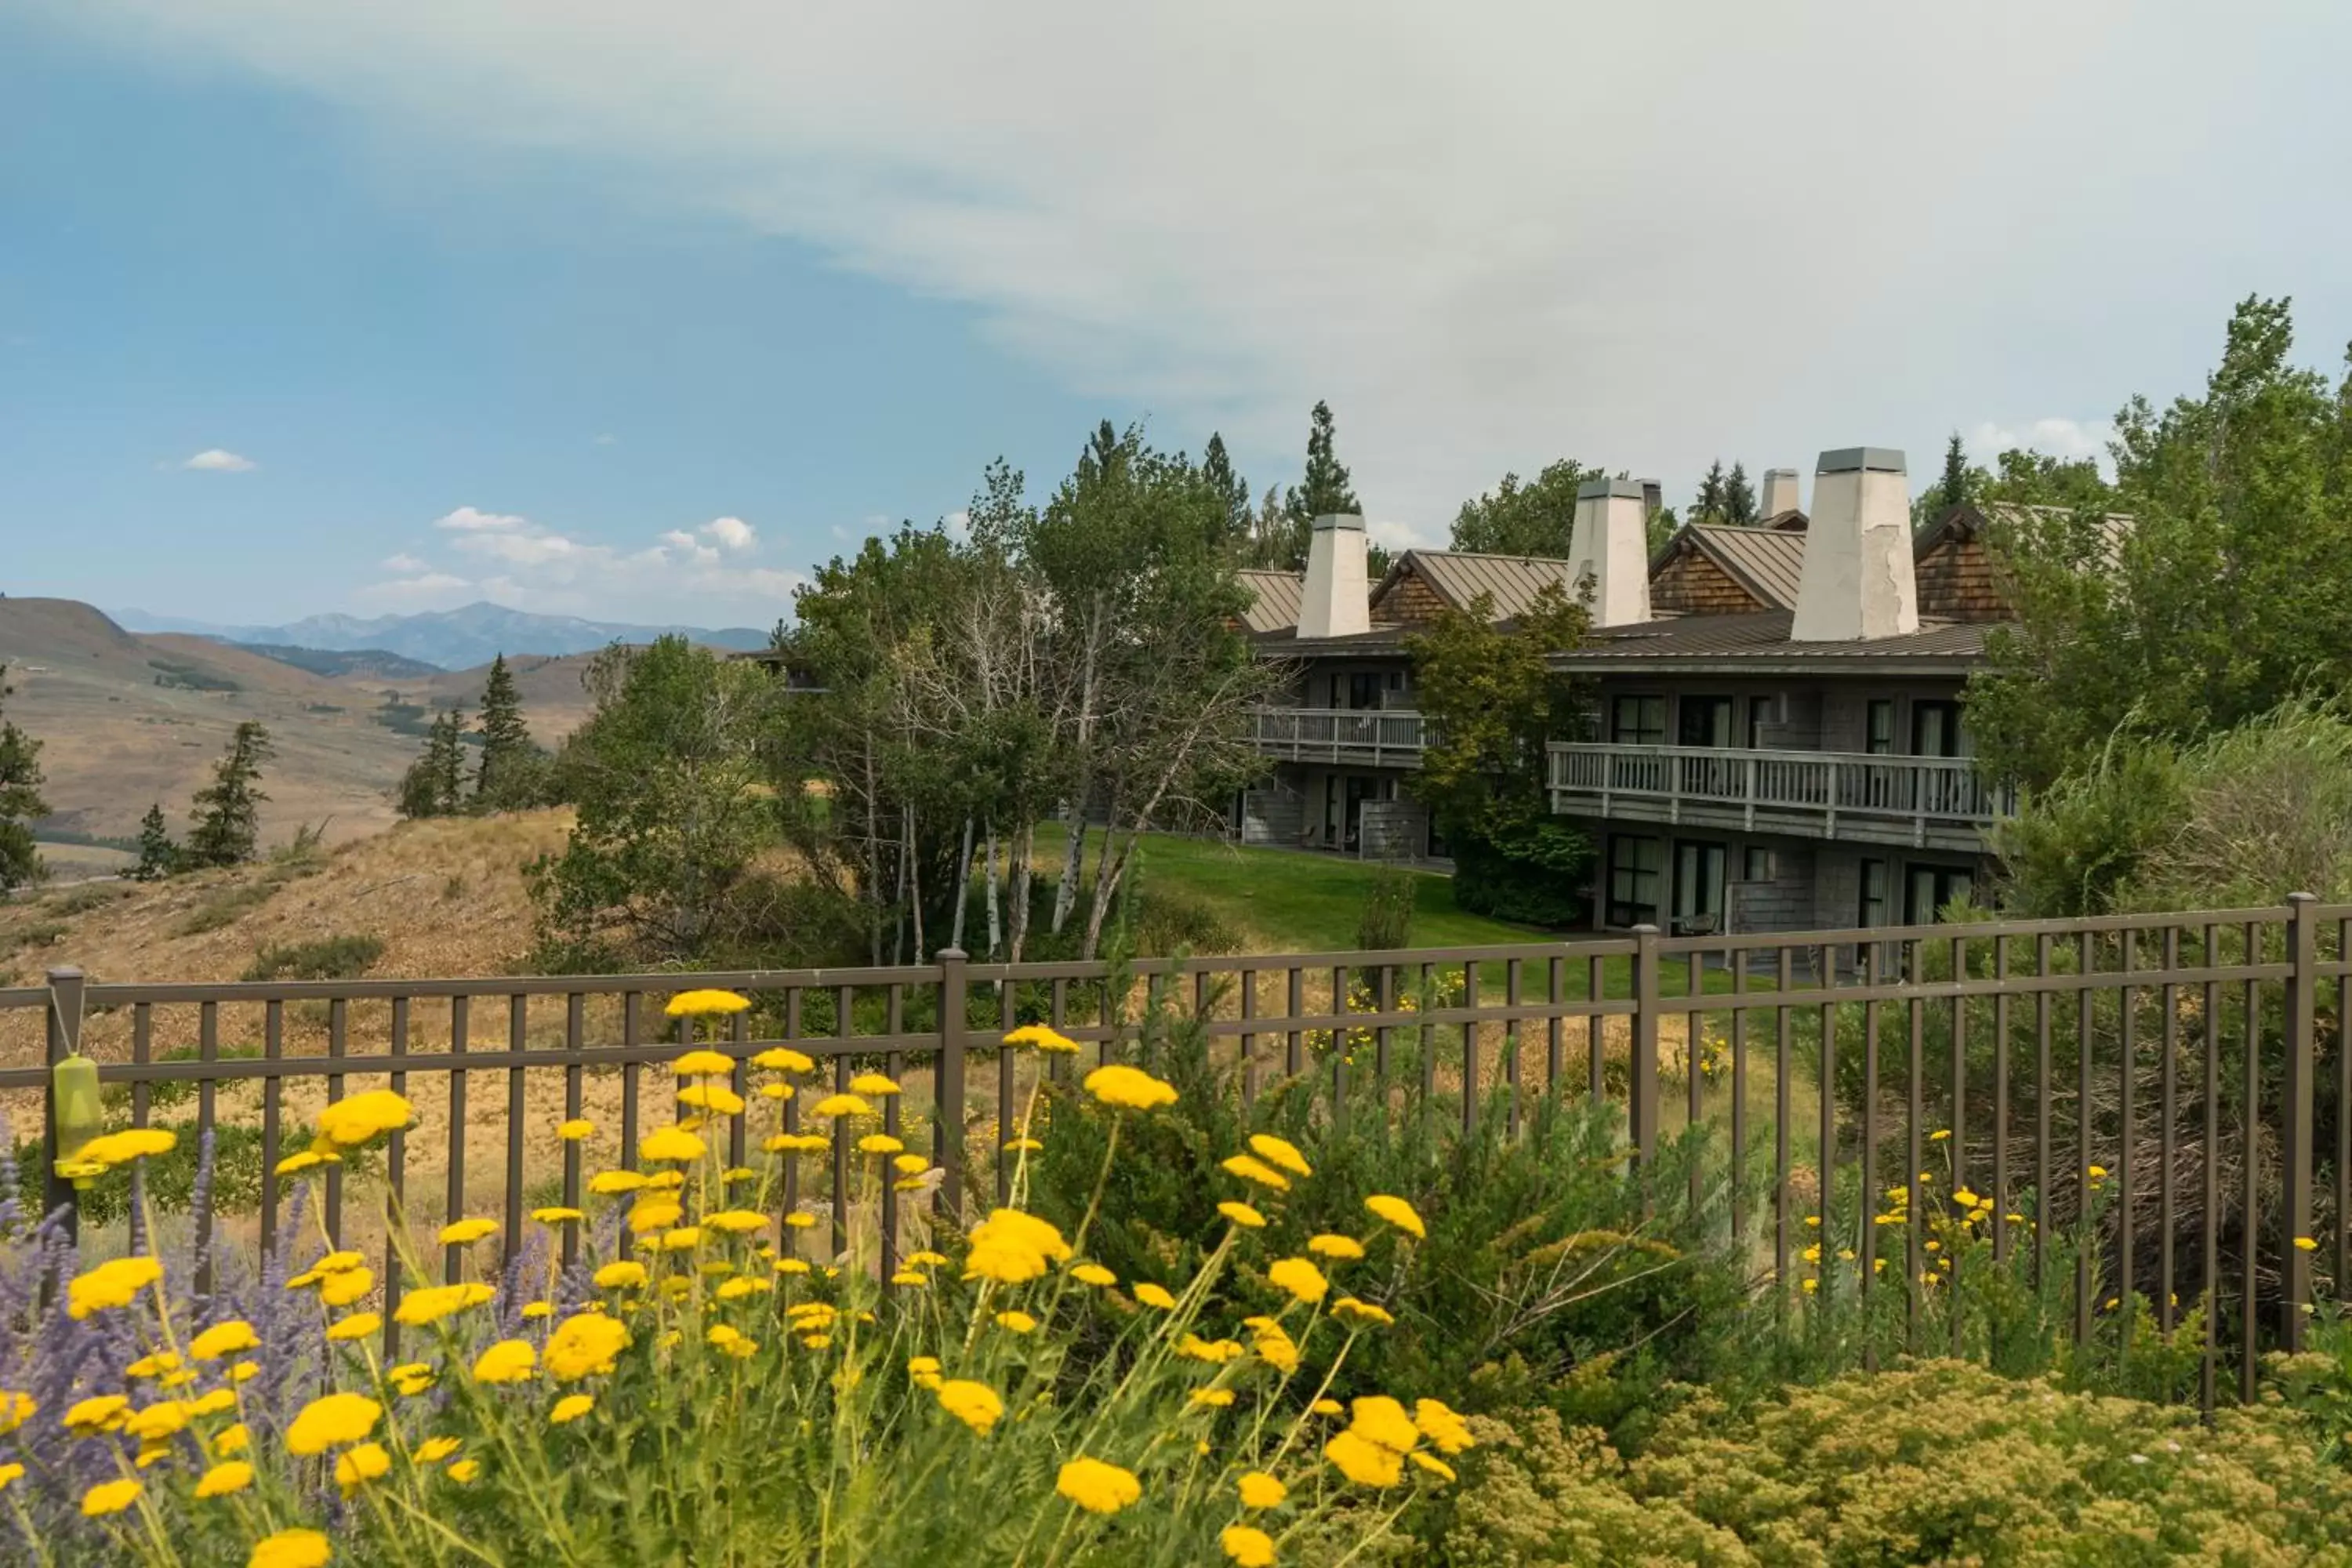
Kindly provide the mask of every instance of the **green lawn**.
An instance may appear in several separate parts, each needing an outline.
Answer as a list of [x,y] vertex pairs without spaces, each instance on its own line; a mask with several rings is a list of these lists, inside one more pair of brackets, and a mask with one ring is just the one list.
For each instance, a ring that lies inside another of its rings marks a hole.
[[[1253,952],[1327,952],[1353,949],[1360,915],[1377,867],[1335,855],[1244,847],[1189,837],[1150,835],[1137,852],[1137,870],[1146,886],[1181,893],[1209,904],[1228,923],[1250,935]],[[1471,946],[1544,941],[1550,933],[1463,912],[1454,907],[1451,877],[1422,873],[1410,942],[1416,947]],[[1066,838],[1058,824],[1047,824],[1038,830],[1039,864],[1059,868]]]

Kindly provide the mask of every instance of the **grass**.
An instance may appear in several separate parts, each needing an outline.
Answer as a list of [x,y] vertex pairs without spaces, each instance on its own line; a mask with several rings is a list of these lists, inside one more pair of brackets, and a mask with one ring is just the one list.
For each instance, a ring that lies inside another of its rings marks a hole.
[[277,891],[277,883],[266,880],[236,884],[222,889],[194,906],[173,930],[173,935],[184,937],[198,935],[225,929],[267,902]]
[[[1233,846],[1216,840],[1154,834],[1139,847],[1131,876],[1139,876],[1145,888],[1179,892],[1213,910],[1223,922],[1249,934],[1252,952],[1326,952],[1353,949],[1365,899],[1380,868],[1373,863],[1300,851]],[[1454,907],[1452,878],[1433,873],[1416,873],[1417,902],[1409,942],[1418,947],[1484,945],[1543,941],[1549,933],[1465,912]],[[1041,876],[1058,871],[1067,841],[1060,824],[1042,825],[1037,836]]]
[[261,946],[242,978],[247,981],[353,979],[362,975],[381,958],[384,944],[379,937],[347,933],[313,941]]

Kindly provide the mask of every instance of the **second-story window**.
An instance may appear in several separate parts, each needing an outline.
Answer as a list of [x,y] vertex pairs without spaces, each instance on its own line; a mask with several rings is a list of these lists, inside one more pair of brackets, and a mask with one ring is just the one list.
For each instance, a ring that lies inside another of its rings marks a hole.
[[1626,745],[1661,745],[1665,740],[1665,699],[1661,696],[1618,696],[1612,700],[1610,739],[1612,743]]
[[1349,678],[1348,706],[1352,710],[1379,709],[1381,705],[1385,681],[1381,673],[1355,673]]
[[1874,755],[1892,754],[1894,751],[1895,729],[1895,702],[1891,700],[1870,700],[1866,706],[1865,752]]
[[1728,696],[1685,696],[1681,699],[1678,727],[1679,743],[1686,747],[1728,747],[1733,744],[1734,702]]
[[1963,753],[1959,703],[1948,700],[1916,700],[1912,705],[1912,754],[1931,757],[1958,757]]

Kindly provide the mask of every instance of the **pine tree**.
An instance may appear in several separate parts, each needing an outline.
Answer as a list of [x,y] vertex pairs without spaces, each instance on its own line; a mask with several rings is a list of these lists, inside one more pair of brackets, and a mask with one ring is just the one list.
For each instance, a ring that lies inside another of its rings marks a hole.
[[[44,774],[37,759],[43,743],[25,734],[18,727],[0,717],[0,893],[40,879],[44,870],[33,839],[29,820],[46,816],[49,808],[39,792]],[[4,679],[0,679],[0,703],[11,693]],[[0,664],[0,678],[5,678],[5,666]]]
[[1224,532],[1220,546],[1238,545],[1249,538],[1253,521],[1252,496],[1247,480],[1235,471],[1220,433],[1213,432],[1205,449],[1202,468],[1202,479],[1224,509]]
[[452,713],[436,714],[429,727],[425,746],[403,776],[396,796],[396,808],[404,818],[416,819],[446,815],[456,809],[449,782],[459,766],[456,753],[457,742],[452,723]]
[[191,815],[192,827],[184,853],[184,863],[198,868],[235,866],[253,858],[257,841],[257,805],[269,797],[257,787],[262,764],[275,754],[267,730],[257,720],[239,722],[228,750],[215,769],[214,783],[196,792]]
[[1318,401],[1312,410],[1306,462],[1301,485],[1286,492],[1285,510],[1294,523],[1311,528],[1314,518],[1327,515],[1361,515],[1361,504],[1351,489],[1349,471],[1335,458],[1335,419],[1327,402]]
[[1750,526],[1759,521],[1757,495],[1745,471],[1744,463],[1737,461],[1724,483],[1722,508],[1725,521],[1737,526]]
[[1702,479],[1691,509],[1691,521],[1698,523],[1715,523],[1722,521],[1726,500],[1727,479],[1721,462],[1717,458]]
[[1948,438],[1942,478],[1938,488],[1937,512],[1962,504],[1969,499],[1969,475],[1962,437],[1955,430]]
[[474,804],[477,809],[511,809],[528,805],[537,774],[537,754],[521,711],[520,698],[502,653],[495,658],[483,693],[480,723],[482,741],[475,781]]
[[180,849],[171,839],[160,802],[152,805],[142,821],[139,838],[140,859],[131,875],[135,881],[151,882],[168,877],[177,868]]
[[433,784],[442,815],[455,814],[462,808],[464,798],[464,738],[467,729],[467,715],[461,706],[442,716],[444,727],[440,746],[429,749]]

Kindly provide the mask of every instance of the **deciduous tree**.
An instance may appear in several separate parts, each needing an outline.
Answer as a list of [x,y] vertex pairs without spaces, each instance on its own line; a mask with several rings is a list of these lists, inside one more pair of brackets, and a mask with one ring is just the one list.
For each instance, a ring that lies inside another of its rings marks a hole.
[[1457,551],[1565,559],[1569,556],[1578,488],[1586,480],[1603,477],[1602,470],[1582,465],[1573,458],[1563,458],[1547,465],[1534,480],[1523,482],[1516,473],[1507,473],[1494,489],[1464,501],[1452,526],[1451,546]]

